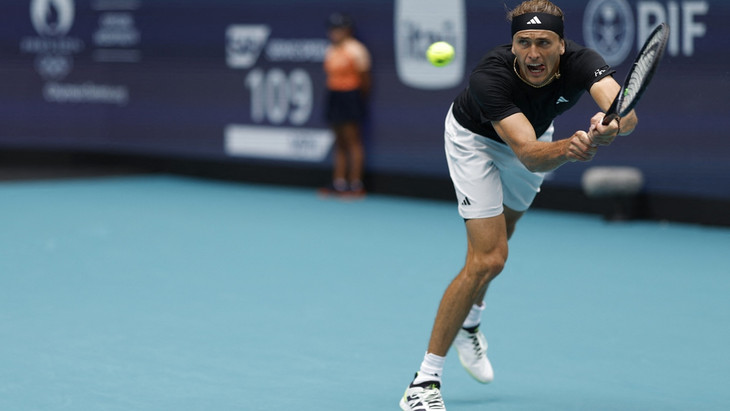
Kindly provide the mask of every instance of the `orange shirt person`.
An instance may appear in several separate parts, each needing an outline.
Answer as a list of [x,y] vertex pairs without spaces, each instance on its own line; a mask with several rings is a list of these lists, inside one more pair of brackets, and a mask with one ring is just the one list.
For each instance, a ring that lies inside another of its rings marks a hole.
[[326,84],[327,90],[325,111],[327,120],[335,136],[332,183],[328,190],[333,193],[361,195],[365,193],[363,182],[364,154],[361,132],[361,127],[367,112],[366,101],[370,88],[370,79],[371,57],[366,47],[359,41],[353,37],[353,21],[349,16],[339,13],[333,13],[328,20],[328,35],[331,43],[327,49],[323,65],[326,76]]

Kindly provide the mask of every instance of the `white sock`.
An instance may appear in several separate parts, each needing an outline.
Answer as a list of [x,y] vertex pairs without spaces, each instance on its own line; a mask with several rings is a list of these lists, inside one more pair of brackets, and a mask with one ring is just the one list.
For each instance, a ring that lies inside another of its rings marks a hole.
[[436,381],[440,383],[445,361],[445,357],[440,356],[427,352],[425,355],[419,371],[413,383],[418,384],[428,381]]
[[484,301],[479,305],[474,304],[471,309],[464,322],[462,326],[464,328],[473,328],[479,325],[481,321],[482,312],[485,308]]

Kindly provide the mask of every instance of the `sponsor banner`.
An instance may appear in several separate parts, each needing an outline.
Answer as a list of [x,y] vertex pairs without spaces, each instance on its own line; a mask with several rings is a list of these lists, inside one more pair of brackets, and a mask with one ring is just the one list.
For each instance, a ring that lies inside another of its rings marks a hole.
[[77,27],[84,25],[78,20],[79,10],[75,0],[30,0],[28,17],[34,32],[20,37],[18,49],[21,55],[32,57],[33,67],[40,77],[43,86],[42,97],[46,103],[82,103],[123,105],[128,103],[130,92],[125,84],[100,84],[93,81],[85,81],[81,84],[65,81],[73,73],[78,57],[90,51],[94,61],[102,63],[137,62],[142,58],[137,47],[140,43],[141,35],[136,25],[135,13],[139,7],[139,2],[135,0],[120,0],[112,2],[96,0],[91,2],[90,14],[95,20],[92,35],[88,38],[83,38],[77,34]]
[[305,126],[322,123],[319,118],[313,118],[315,105],[319,105],[319,95],[323,93],[321,80],[324,56],[329,43],[324,37],[309,38],[280,36],[277,24],[231,24],[226,29],[225,48],[227,66],[240,76],[243,87],[238,89],[240,94],[247,97],[248,112],[239,121],[244,119],[257,126],[246,126],[238,124],[227,125],[225,129],[225,153],[230,156],[257,157],[266,159],[298,161],[321,162],[325,160],[334,141],[328,130],[298,129],[291,126]]
[[[373,86],[364,133],[368,171],[447,178],[443,148],[443,119],[452,100],[467,84],[469,72],[489,48],[511,41],[503,4],[473,0],[323,0],[316,4],[293,0],[271,0],[264,2],[233,2],[229,0],[158,1],[124,0],[28,0],[2,3],[0,11],[5,18],[0,35],[0,74],[4,83],[0,95],[0,146],[46,147],[144,152],[176,156],[247,160],[307,162],[323,168],[330,168],[332,139],[323,115],[324,93],[323,58],[327,45],[326,15],[337,10],[354,16],[356,35],[371,51]],[[664,20],[673,28],[665,58],[639,107],[640,125],[635,133],[601,149],[593,163],[571,163],[551,173],[547,184],[578,187],[584,170],[593,165],[637,166],[644,174],[647,192],[730,198],[730,147],[723,131],[730,128],[727,67],[730,57],[716,51],[730,39],[730,3],[720,0],[566,0],[556,2],[566,13],[566,36],[598,50],[617,71],[616,79],[622,82],[636,53],[653,26]],[[572,109],[557,119],[555,138],[565,138],[584,128],[597,108],[588,94]],[[454,63],[440,68],[429,65],[424,54],[430,42],[446,40],[457,49]]]
[[325,159],[334,140],[332,132],[326,129],[314,129],[258,126],[240,125],[227,125],[224,132],[225,144],[225,150],[228,155],[279,160],[284,159],[313,162],[320,162]]
[[[395,45],[395,61],[398,78],[402,83],[414,88],[427,90],[451,88],[461,84],[464,76],[466,49],[466,14],[464,0],[396,0],[394,13]],[[436,41],[445,41],[455,47],[455,57],[451,64],[444,67],[436,67],[429,63],[425,56],[428,46]]]

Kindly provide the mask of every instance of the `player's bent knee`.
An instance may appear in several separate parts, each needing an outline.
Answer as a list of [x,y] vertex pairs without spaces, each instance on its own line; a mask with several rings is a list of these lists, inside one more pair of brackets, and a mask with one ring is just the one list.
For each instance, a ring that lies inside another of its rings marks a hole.
[[507,258],[499,253],[491,253],[489,254],[484,254],[471,256],[468,263],[468,268],[467,272],[479,277],[481,281],[485,281],[487,282],[496,277],[503,269]]

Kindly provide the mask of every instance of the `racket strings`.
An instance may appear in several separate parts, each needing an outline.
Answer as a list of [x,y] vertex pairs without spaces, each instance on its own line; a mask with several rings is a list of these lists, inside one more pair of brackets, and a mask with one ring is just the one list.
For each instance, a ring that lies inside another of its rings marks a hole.
[[652,68],[656,54],[656,50],[651,50],[638,61],[637,61],[625,88],[624,95],[624,103],[629,104],[636,95],[647,73],[649,73]]
[[620,103],[619,112],[623,112],[625,108],[630,106],[632,103],[640,94],[647,76],[651,76],[662,54],[666,40],[667,35],[666,30],[658,30],[644,47],[640,56],[634,64],[624,89]]

